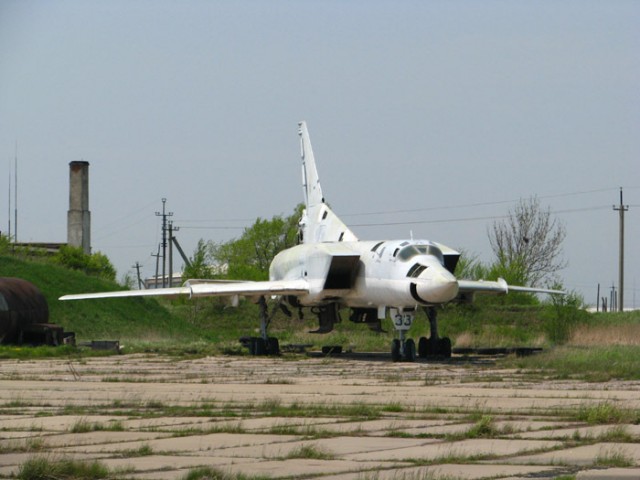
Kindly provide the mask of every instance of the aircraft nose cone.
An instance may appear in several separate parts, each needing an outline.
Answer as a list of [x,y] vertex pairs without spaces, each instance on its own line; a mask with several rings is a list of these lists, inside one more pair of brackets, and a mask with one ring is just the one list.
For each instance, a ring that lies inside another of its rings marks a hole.
[[415,294],[422,303],[435,304],[447,303],[455,298],[458,294],[459,286],[456,278],[451,273],[444,269],[436,272],[429,272],[428,278],[420,279],[415,285]]
[[459,288],[457,280],[448,270],[437,275],[430,290],[430,301],[437,303],[445,303],[451,301],[457,296]]

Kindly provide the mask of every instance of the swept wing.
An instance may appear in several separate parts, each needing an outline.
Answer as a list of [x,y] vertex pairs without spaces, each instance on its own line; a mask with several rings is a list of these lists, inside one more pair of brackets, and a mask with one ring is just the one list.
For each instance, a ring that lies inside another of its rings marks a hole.
[[191,284],[188,280],[183,286],[179,287],[152,289],[73,294],[62,296],[59,300],[72,300],[131,297],[160,296],[175,297],[184,295],[190,297],[223,296],[242,296],[255,297],[277,295],[301,295],[309,292],[309,286],[305,280],[280,280],[282,281],[230,282],[206,282]]
[[506,294],[510,291],[533,293],[558,294],[566,294],[566,292],[559,290],[509,285],[504,279],[500,278],[497,281],[471,280],[458,279],[459,292],[465,294],[483,293],[488,294]]

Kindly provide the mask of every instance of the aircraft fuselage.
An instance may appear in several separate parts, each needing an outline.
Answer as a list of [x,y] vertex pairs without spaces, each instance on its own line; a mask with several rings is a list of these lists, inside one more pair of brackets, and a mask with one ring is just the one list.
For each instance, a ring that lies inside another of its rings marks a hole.
[[379,318],[383,318],[386,307],[401,309],[414,309],[419,306],[427,306],[446,303],[454,299],[458,293],[458,283],[453,274],[446,268],[442,251],[432,242],[420,240],[332,242],[302,244],[281,252],[274,258],[270,270],[270,280],[307,280],[310,292],[297,298],[298,303],[303,306],[318,306],[334,303],[342,307],[377,309]]

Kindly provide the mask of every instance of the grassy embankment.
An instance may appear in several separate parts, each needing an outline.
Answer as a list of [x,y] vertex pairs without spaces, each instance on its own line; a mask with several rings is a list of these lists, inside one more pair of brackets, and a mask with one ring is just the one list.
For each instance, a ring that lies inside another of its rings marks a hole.
[[39,288],[48,301],[50,322],[63,326],[65,330],[75,332],[77,341],[106,340],[118,340],[126,345],[160,344],[171,341],[184,343],[207,340],[206,333],[199,331],[183,319],[174,315],[153,299],[133,298],[129,299],[62,302],[57,299],[67,293],[120,290],[117,284],[42,261],[30,261],[11,256],[0,256],[0,276],[19,277],[31,282]]

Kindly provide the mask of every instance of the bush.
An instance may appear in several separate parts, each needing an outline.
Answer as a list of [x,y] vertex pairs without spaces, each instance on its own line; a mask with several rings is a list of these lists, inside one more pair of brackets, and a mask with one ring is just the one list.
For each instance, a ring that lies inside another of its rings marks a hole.
[[67,245],[63,245],[53,257],[54,262],[68,268],[85,272],[86,274],[95,276],[115,282],[116,275],[116,271],[106,255],[99,252],[88,255],[83,252],[82,248]]
[[567,343],[575,327],[579,324],[587,322],[589,315],[583,308],[583,302],[581,297],[575,293],[570,293],[565,296],[557,295],[551,296],[548,308],[545,309],[544,328],[547,339],[554,344],[559,345]]

